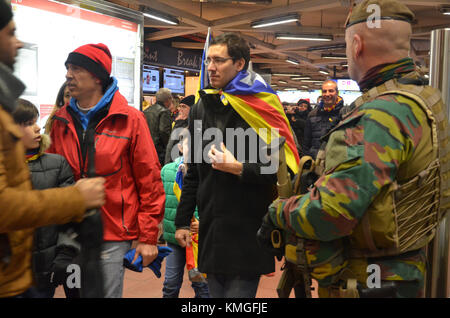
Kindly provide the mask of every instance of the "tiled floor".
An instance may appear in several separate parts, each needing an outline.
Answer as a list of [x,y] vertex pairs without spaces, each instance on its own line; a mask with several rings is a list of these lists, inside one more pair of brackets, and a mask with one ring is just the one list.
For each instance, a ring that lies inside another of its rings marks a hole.
[[[164,278],[164,262],[161,271],[162,275],[161,278],[157,278],[151,270],[146,267],[141,274],[127,269],[125,272],[123,298],[161,298]],[[278,262],[276,264],[276,271],[272,277],[262,276],[257,293],[257,298],[278,298],[276,290],[281,274],[280,270],[282,263]],[[187,275],[187,270],[185,273],[182,287],[180,291],[180,298],[194,298],[194,293]],[[56,290],[55,298],[61,298],[65,297],[63,289],[60,287]],[[293,291],[290,296],[293,297]]]

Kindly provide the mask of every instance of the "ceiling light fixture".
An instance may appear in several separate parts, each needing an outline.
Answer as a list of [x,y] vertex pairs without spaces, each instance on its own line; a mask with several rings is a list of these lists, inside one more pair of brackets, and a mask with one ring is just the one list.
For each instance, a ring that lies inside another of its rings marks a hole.
[[344,54],[338,54],[331,53],[327,54],[323,54],[320,56],[324,59],[341,59],[346,60],[347,58],[348,57]]
[[273,73],[272,76],[289,76],[289,77],[293,76],[297,76],[298,74],[281,73]]
[[279,80],[278,83],[285,84],[289,83],[287,81]]
[[300,80],[311,79],[311,77],[307,76],[305,77],[291,77],[291,80]]
[[286,62],[296,65],[299,65],[300,63],[298,61],[291,58],[287,58],[289,59],[286,59]]
[[146,9],[144,9],[143,14],[146,17],[160,21],[166,23],[173,25],[178,25],[179,23],[178,19],[174,18],[176,17],[166,15],[152,10]]
[[324,81],[320,80],[302,80],[302,82],[309,83],[320,83]]
[[325,75],[329,75],[329,73],[325,71],[321,70],[318,72]]
[[444,6],[443,5],[440,9],[440,12],[445,15],[450,15],[450,7]]
[[281,16],[258,20],[251,22],[250,26],[253,28],[259,28],[264,27],[281,24],[298,21],[301,17],[296,13],[292,13],[285,15]]
[[277,33],[276,36],[277,39],[290,40],[294,40],[315,41],[332,41],[334,38],[330,35],[307,34],[297,34],[281,33]]

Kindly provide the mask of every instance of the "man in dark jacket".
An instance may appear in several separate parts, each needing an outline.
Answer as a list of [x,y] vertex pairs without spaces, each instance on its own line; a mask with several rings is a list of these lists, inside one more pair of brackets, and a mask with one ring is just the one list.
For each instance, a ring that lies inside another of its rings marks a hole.
[[[182,130],[181,128],[186,128],[188,125],[188,117],[190,109],[195,101],[195,95],[189,95],[182,99],[179,104],[177,117],[175,119],[170,138],[168,142],[166,151],[165,160],[165,164],[172,162],[181,155],[182,155],[178,149],[177,145],[180,138],[180,134]],[[176,154],[177,155],[172,155],[172,151]]]
[[172,123],[170,110],[173,104],[173,99],[170,88],[160,88],[156,94],[156,103],[145,110],[144,113],[158,156],[161,166],[164,165],[167,144],[171,133]]
[[341,119],[340,112],[343,106],[343,99],[338,94],[337,82],[330,80],[326,80],[322,86],[322,99],[318,105],[310,112],[307,118],[304,132],[302,148],[303,152],[303,155],[308,155],[315,158],[321,146],[321,138],[329,132],[332,128],[336,126]]
[[[297,106],[292,106],[293,110],[292,114],[287,115],[291,126],[293,131],[296,136],[298,142],[301,146],[303,144],[304,132],[306,124],[307,117],[311,110],[312,109],[308,100],[301,99],[297,102]],[[302,156],[303,154],[303,149],[299,149]]]
[[[176,216],[176,238],[182,247],[190,243],[189,227],[192,216],[197,205],[200,220],[198,266],[200,271],[207,274],[211,297],[241,297],[248,298],[255,297],[261,275],[274,272],[274,257],[268,254],[257,244],[256,233],[269,204],[273,198],[273,190],[276,183],[276,170],[272,173],[262,174],[262,160],[253,161],[249,160],[250,155],[263,143],[242,116],[236,111],[234,102],[224,103],[222,92],[229,91],[231,85],[236,84],[238,76],[247,76],[238,82],[249,84],[252,80],[252,74],[246,71],[250,60],[249,48],[246,42],[235,34],[225,33],[213,40],[207,52],[206,63],[212,89],[200,90],[200,100],[191,108],[189,116],[190,146],[190,159],[189,168],[184,180],[182,193]],[[198,138],[198,133],[203,132],[206,136],[206,131],[223,136],[224,143]],[[232,132],[239,129],[246,130],[245,136],[237,134],[231,138]],[[235,140],[244,147],[238,147],[230,140]]]

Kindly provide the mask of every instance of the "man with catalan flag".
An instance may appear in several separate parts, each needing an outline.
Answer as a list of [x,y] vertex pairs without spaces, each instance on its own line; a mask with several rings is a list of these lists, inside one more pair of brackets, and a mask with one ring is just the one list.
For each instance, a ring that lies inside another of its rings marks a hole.
[[189,225],[196,206],[200,217],[198,264],[200,272],[206,273],[211,297],[236,297],[251,298],[256,296],[260,275],[274,272],[274,258],[260,247],[256,240],[256,234],[262,219],[274,197],[277,179],[278,162],[273,162],[267,149],[273,147],[273,142],[281,137],[286,140],[281,149],[285,153],[288,166],[293,173],[297,172],[299,159],[292,133],[278,96],[260,76],[248,69],[250,58],[250,48],[244,39],[234,33],[224,33],[211,41],[205,55],[204,62],[208,73],[210,85],[199,91],[199,98],[189,113],[190,153],[187,173],[184,179],[183,188],[175,221],[176,229],[176,237],[182,247],[190,244]]

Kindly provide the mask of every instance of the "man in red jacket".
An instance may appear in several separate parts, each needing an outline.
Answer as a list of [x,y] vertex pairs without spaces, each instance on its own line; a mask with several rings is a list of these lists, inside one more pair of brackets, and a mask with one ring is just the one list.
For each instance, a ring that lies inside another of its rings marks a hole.
[[130,248],[133,240],[138,240],[136,251],[136,259],[140,254],[143,259],[143,266],[150,264],[158,255],[157,245],[158,225],[163,215],[165,196],[160,175],[160,164],[145,118],[141,112],[128,105],[127,101],[119,92],[116,79],[110,76],[112,60],[110,51],[106,45],[100,43],[83,45],[70,53],[65,63],[67,70],[67,83],[72,97],[70,103],[55,114],[51,136],[53,143],[49,151],[63,155],[71,166],[76,180],[88,174],[91,161],[95,166],[95,174],[105,178],[106,203],[102,208],[102,215],[104,234],[101,259],[103,275],[105,297],[121,297],[123,286],[123,257]]

